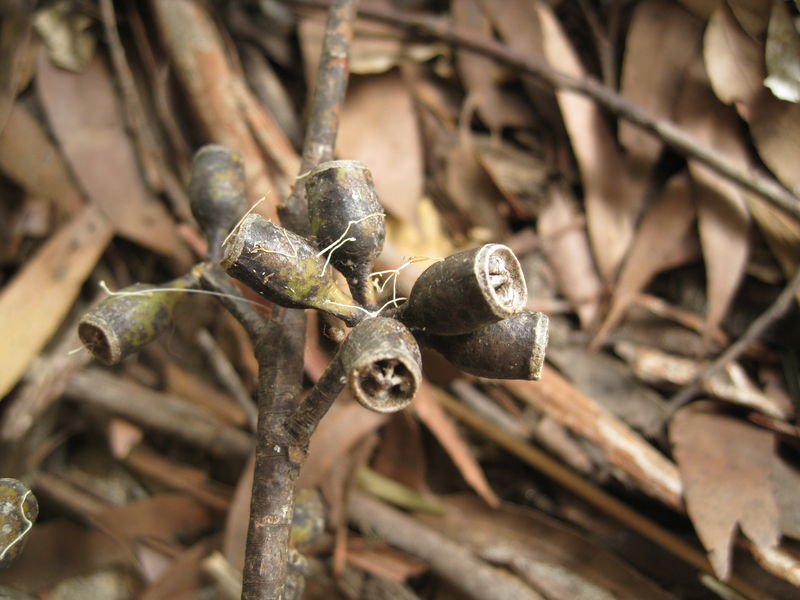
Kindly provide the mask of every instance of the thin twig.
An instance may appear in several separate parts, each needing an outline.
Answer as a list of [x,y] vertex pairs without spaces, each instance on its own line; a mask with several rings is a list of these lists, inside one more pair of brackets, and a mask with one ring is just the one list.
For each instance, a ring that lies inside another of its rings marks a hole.
[[[556,88],[568,90],[590,97],[614,114],[659,137],[668,145],[679,152],[696,159],[717,173],[765,199],[800,220],[800,199],[773,179],[759,171],[739,166],[712,148],[702,143],[672,122],[658,118],[630,102],[592,77],[576,78],[559,71],[542,59],[523,54],[494,39],[479,37],[461,28],[457,28],[444,21],[426,17],[405,15],[393,10],[366,8],[358,12],[361,17],[384,22],[467,48],[473,51],[493,58],[526,74],[540,79]],[[316,0],[291,0],[292,4],[300,6],[321,7],[328,6],[327,2]]]
[[423,559],[430,564],[432,569],[450,583],[466,598],[493,600],[512,598],[520,600],[542,600],[541,596],[514,575],[504,570],[495,568],[463,546],[417,520],[361,492],[354,491],[350,494],[348,510],[349,519],[357,524],[362,530],[374,532],[389,543]]
[[720,371],[729,363],[735,360],[745,352],[751,344],[761,336],[768,327],[787,313],[793,303],[793,299],[800,288],[800,270],[799,268],[773,303],[757,318],[750,325],[741,337],[721,354],[692,382],[673,395],[668,402],[668,410],[672,413],[676,411],[701,391],[703,383]]
[[233,366],[212,335],[207,329],[200,329],[196,336],[196,341],[206,356],[216,376],[225,387],[246,415],[248,425],[251,431],[255,431],[257,420],[257,411],[252,399]]

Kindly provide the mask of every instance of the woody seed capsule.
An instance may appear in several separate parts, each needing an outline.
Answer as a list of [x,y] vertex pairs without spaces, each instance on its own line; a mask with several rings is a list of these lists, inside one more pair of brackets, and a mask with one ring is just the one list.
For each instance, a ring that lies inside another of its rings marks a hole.
[[221,145],[212,144],[204,146],[195,154],[192,162],[191,177],[188,190],[191,208],[194,215],[207,237],[209,260],[218,261],[222,252],[221,245],[222,241],[247,209],[244,168],[241,156]]
[[38,503],[31,490],[19,481],[11,478],[0,478],[0,570],[9,566],[21,554],[26,538],[31,530],[38,515]]
[[159,286],[138,283],[123,289],[116,294],[106,299],[82,317],[78,326],[78,334],[83,344],[95,358],[108,365],[117,364],[124,358],[137,351],[160,335],[171,323],[175,307],[187,294],[171,291],[159,291],[160,288],[187,289],[198,287],[198,279],[194,271],[188,274]]
[[456,366],[468,373],[479,376],[492,378],[536,380],[540,379],[548,340],[548,317],[540,312],[525,311],[495,323],[487,325],[470,333],[454,336],[442,336],[423,334],[419,336],[422,343],[435,349]]
[[519,262],[509,248],[500,244],[488,244],[481,247],[456,253],[439,262],[432,264],[416,281],[410,293],[408,301],[401,307],[399,318],[409,327],[440,335],[457,335],[467,333],[487,324],[509,317],[523,309],[527,301],[527,288]]
[[336,160],[322,163],[308,174],[304,185],[309,205],[310,228],[320,249],[330,249],[330,261],[346,278],[355,299],[363,304],[373,304],[368,283],[368,279],[374,260],[382,250],[385,236],[383,209],[377,198],[371,173],[361,162],[350,160]]
[[410,331],[395,319],[378,317],[364,320],[351,332],[341,349],[339,358],[351,392],[362,405],[374,411],[387,413],[401,410],[411,402],[419,387],[421,380],[421,358],[418,345]]
[[224,244],[224,256],[220,264],[228,273],[273,302],[291,308],[314,308],[327,311],[352,325],[364,317],[364,311],[336,285],[331,268],[305,238],[274,224],[257,214],[249,214]]

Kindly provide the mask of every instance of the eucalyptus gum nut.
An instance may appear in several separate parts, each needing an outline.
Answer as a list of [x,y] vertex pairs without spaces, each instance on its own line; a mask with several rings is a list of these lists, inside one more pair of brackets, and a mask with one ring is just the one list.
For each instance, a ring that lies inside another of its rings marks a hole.
[[220,257],[222,241],[247,209],[246,188],[243,162],[240,155],[221,145],[212,144],[204,146],[195,153],[192,163],[190,181],[188,191],[192,212],[208,238],[210,256],[214,261]]
[[225,244],[221,264],[228,274],[238,279],[266,298],[282,306],[293,308],[314,308],[326,311],[341,318],[351,326],[363,317],[364,311],[336,285],[331,266],[325,266],[325,257],[318,256],[315,248],[304,238],[272,223],[259,215],[250,213],[241,223]]
[[82,342],[94,358],[108,365],[116,364],[159,336],[171,323],[175,306],[187,295],[173,291],[158,291],[159,288],[171,288],[188,289],[197,287],[198,281],[194,272],[158,286],[146,284],[134,284],[116,293],[153,291],[145,294],[123,295],[113,295],[106,299],[82,317],[78,326],[78,333]]
[[0,482],[0,570],[8,567],[21,553],[26,539],[38,515],[38,502],[30,489],[16,479],[2,478]]
[[310,172],[305,179],[305,188],[309,206],[310,228],[319,248],[323,249],[346,238],[355,238],[335,250],[331,255],[331,261],[337,269],[343,273],[351,286],[366,285],[373,261],[381,252],[385,238],[385,227],[382,207],[375,192],[372,176],[365,164],[351,160],[336,160],[322,163]]
[[527,302],[527,289],[524,277],[518,260],[509,248],[500,244],[488,244],[481,247],[456,253],[439,262],[434,263],[423,272],[414,284],[407,301],[401,308],[399,317],[407,326],[440,335],[460,335],[513,315],[522,310]]
[[413,400],[421,381],[421,358],[419,348],[413,335],[404,325],[395,319],[374,317],[362,321],[353,329],[340,350],[339,358],[350,390],[360,403],[371,410],[384,413],[396,412],[404,408]]
[[540,312],[532,311],[525,311],[466,334],[451,336],[442,336],[423,334],[419,336],[420,341],[438,351],[453,364],[468,373],[483,377],[502,379],[515,379],[536,380],[540,379],[548,340],[548,317]]

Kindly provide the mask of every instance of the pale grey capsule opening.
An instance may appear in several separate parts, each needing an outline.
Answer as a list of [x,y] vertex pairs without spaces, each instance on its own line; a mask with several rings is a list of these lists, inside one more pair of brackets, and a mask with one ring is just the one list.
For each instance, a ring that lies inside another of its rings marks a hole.
[[485,298],[493,313],[499,318],[505,318],[513,315],[523,309],[527,302],[527,289],[523,273],[518,260],[510,248],[501,244],[488,244],[479,249],[475,262],[475,274]]

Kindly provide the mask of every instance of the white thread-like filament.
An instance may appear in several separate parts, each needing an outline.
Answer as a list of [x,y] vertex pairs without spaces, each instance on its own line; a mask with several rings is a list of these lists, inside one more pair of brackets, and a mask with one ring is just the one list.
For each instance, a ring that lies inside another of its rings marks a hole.
[[221,247],[223,247],[234,233],[237,232],[246,217],[255,210],[256,207],[261,203],[266,200],[266,196],[267,195],[263,196],[251,206],[234,226],[225,238],[221,244]]
[[242,302],[256,306],[265,307],[262,303],[257,302],[241,297],[230,294],[208,290],[204,290],[189,288],[166,288],[155,287],[142,290],[124,291],[113,291],[109,289],[105,281],[100,281],[98,285],[103,291],[112,296],[136,296],[141,295],[148,296],[155,292],[164,292],[187,293],[209,295],[217,297],[226,298],[236,301]]

